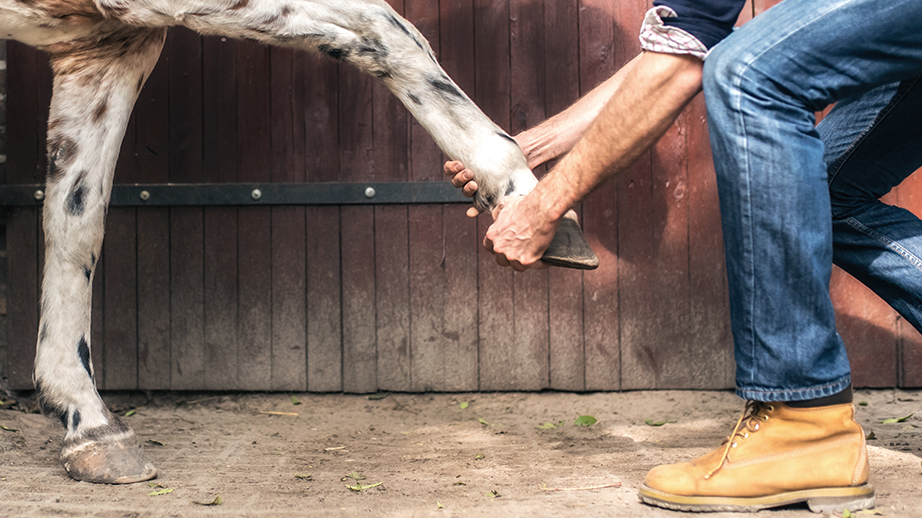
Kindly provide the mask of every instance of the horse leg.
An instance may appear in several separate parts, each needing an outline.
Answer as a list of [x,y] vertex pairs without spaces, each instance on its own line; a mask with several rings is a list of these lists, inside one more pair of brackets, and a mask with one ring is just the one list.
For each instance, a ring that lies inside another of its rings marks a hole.
[[48,126],[48,166],[43,217],[46,249],[39,338],[33,376],[43,414],[59,420],[66,429],[61,458],[68,475],[78,480],[111,483],[128,483],[156,477],[156,470],[143,454],[133,431],[108,410],[96,390],[90,356],[91,283],[102,244],[105,220],[117,156],[134,101],[160,54],[166,29],[129,29],[98,37],[55,44],[42,48],[49,53],[54,75],[54,86]]
[[[425,38],[407,21],[402,18],[383,0],[307,0],[284,2],[269,0],[138,0],[99,0],[100,8],[109,16],[130,24],[145,25],[183,25],[202,33],[257,40],[271,45],[290,46],[323,53],[335,59],[347,62],[376,77],[396,95],[449,157],[461,161],[474,172],[478,187],[473,204],[482,211],[491,211],[505,195],[525,195],[538,184],[517,144],[507,133],[497,126],[463,93],[438,64]],[[556,247],[556,264],[582,268],[593,268],[599,263],[573,220],[565,220],[552,247]]]

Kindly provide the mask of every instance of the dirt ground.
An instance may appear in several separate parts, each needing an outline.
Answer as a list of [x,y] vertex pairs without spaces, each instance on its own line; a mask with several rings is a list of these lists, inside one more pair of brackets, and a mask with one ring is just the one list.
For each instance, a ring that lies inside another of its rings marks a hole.
[[[392,394],[379,400],[357,395],[267,394],[155,394],[150,400],[144,394],[110,394],[106,396],[111,408],[126,417],[161,473],[155,482],[113,486],[74,482],[67,477],[57,457],[63,431],[33,411],[29,400],[5,397],[0,414],[0,517],[97,516],[101,517],[312,516],[552,516],[671,517],[680,513],[648,507],[638,501],[636,492],[646,471],[658,464],[687,460],[717,446],[736,421],[743,404],[730,392],[662,391],[588,394],[551,393]],[[873,435],[869,452],[879,514],[895,517],[922,517],[922,391],[857,391],[859,422]],[[761,513],[771,517],[817,516],[801,506]],[[586,428],[573,425],[580,415],[593,415],[599,422]],[[882,424],[883,419],[904,417],[918,414],[901,423]],[[219,495],[221,505],[199,505],[214,502]],[[707,516],[741,516],[721,513]]]

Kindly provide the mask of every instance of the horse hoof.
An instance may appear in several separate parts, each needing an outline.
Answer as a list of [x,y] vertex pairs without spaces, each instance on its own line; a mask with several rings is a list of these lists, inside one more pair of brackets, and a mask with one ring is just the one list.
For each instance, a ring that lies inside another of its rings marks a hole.
[[156,477],[157,471],[153,464],[144,455],[133,431],[125,425],[124,429],[112,430],[119,427],[105,427],[105,435],[93,434],[93,430],[81,438],[65,442],[61,458],[65,469],[70,476],[76,480],[98,483],[123,484],[145,481]]
[[599,265],[599,260],[586,239],[579,226],[575,212],[569,211],[562,220],[552,241],[542,257],[542,261],[553,266],[586,270],[596,269]]

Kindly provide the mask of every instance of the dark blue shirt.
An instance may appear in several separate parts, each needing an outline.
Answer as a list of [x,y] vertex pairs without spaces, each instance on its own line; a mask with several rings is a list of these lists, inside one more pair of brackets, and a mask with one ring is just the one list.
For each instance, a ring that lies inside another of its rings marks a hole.
[[663,18],[664,24],[682,29],[694,36],[709,49],[729,35],[745,3],[745,0],[655,0],[653,6],[666,6],[674,10],[678,16],[671,18]]

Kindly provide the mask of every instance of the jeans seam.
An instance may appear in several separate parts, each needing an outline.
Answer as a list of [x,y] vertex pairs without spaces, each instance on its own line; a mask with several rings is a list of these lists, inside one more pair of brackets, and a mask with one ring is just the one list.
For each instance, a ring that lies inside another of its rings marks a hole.
[[851,377],[849,373],[835,381],[820,385],[809,387],[793,389],[767,389],[767,390],[751,388],[738,388],[737,392],[763,395],[782,394],[795,394],[813,390],[820,390],[840,385],[844,382],[851,383]]
[[901,245],[896,241],[870,228],[863,224],[854,217],[850,217],[845,220],[847,224],[856,230],[881,243],[901,256],[912,264],[918,270],[922,271],[922,260],[917,256]]
[[904,89],[899,87],[897,91],[887,104],[875,118],[836,160],[829,167],[830,170],[828,179],[828,183],[831,187],[839,173],[866,137],[894,111],[902,99],[908,95],[919,79],[918,77],[910,80],[910,84]]

